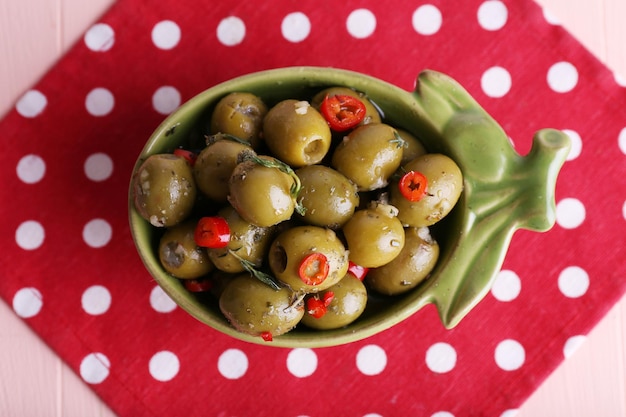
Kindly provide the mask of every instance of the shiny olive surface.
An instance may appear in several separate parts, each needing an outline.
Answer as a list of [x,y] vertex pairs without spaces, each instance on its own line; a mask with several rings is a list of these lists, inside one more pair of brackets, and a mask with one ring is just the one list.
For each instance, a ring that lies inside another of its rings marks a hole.
[[167,227],[175,225],[186,219],[190,214],[194,207],[197,191],[191,167],[185,158],[169,154],[156,154],[148,157],[140,166],[133,177],[134,205],[140,215],[156,227]]
[[[332,302],[328,305],[326,313],[321,317],[317,318],[305,311],[305,315],[302,319],[302,323],[307,326],[319,330],[336,329],[347,325],[353,322],[362,314],[366,307],[368,295],[365,285],[352,274],[348,274],[336,284],[328,288],[325,292],[331,291],[333,294]],[[310,297],[317,297],[317,294],[307,296]]]
[[[269,227],[291,218],[295,208],[294,198],[290,193],[295,180],[288,174],[276,168],[264,166],[255,161],[250,160],[239,163],[234,169],[229,182],[229,195],[228,200],[244,220],[261,227]],[[275,158],[260,156],[270,161]]]
[[268,332],[273,336],[278,336],[287,332],[297,325],[304,315],[304,307],[302,301],[298,301],[294,293],[289,289],[285,287],[275,290],[248,274],[242,274],[235,277],[226,285],[219,298],[219,308],[233,327],[241,332],[255,336]]
[[376,190],[384,187],[388,184],[389,178],[400,166],[402,157],[402,141],[396,137],[396,130],[389,125],[381,123],[373,123],[358,127],[342,140],[333,153],[332,158],[332,166],[355,183],[361,191]]
[[268,109],[266,105],[261,98],[253,94],[245,92],[235,92],[227,95],[218,102],[211,116],[210,125],[211,134],[224,133],[229,134],[250,142],[255,149],[260,145],[263,119],[267,113]]
[[401,251],[404,246],[405,240],[404,230],[401,223],[395,214],[394,208],[383,204],[379,204],[365,209],[357,210],[351,219],[344,225],[343,230],[349,252],[349,259],[356,264],[363,267],[372,268],[379,267],[393,260]]
[[227,221],[230,231],[230,240],[226,247],[222,248],[208,248],[207,253],[216,268],[222,271],[232,273],[242,272],[245,270],[242,264],[242,259],[249,262],[257,267],[261,267],[272,237],[272,228],[260,227],[250,223],[243,219],[232,206],[227,206],[218,211],[218,215],[222,217]]
[[302,184],[302,189],[299,195],[299,200],[306,210],[302,218],[309,224],[336,229],[341,226],[351,217],[359,203],[359,195],[356,185],[342,174],[332,168],[322,165],[312,165],[298,169],[296,173]]
[[427,153],[427,151],[424,146],[418,138],[409,132],[403,129],[397,129],[398,134],[402,140],[403,144],[403,150],[401,162],[401,166],[409,162],[419,156],[423,155]]
[[263,122],[263,136],[266,144],[274,156],[295,168],[318,163],[324,158],[330,147],[331,141],[331,131],[324,117],[308,102],[289,99],[278,103],[269,110]]
[[193,170],[195,180],[198,190],[208,197],[212,200],[218,202],[226,202],[229,191],[229,181],[233,171],[237,164],[239,155],[243,152],[253,152],[250,146],[230,140],[223,139],[210,143],[199,153],[194,165]]
[[457,164],[448,156],[441,154],[426,154],[416,158],[402,167],[404,172],[414,171],[422,173],[427,179],[427,185],[425,194],[419,201],[411,202],[403,197],[395,183],[390,187],[391,193],[391,202],[399,211],[398,217],[403,224],[416,227],[430,226],[441,220],[450,212],[457,202],[463,189],[463,176]]
[[187,279],[194,279],[208,274],[213,270],[213,266],[206,252],[195,244],[194,235],[196,222],[192,220],[188,220],[175,226],[168,228],[160,239],[158,252],[160,261],[165,270],[178,278]]
[[311,104],[315,107],[319,109],[321,103],[326,96],[345,95],[357,98],[365,105],[366,111],[365,117],[360,124],[381,123],[382,121],[380,113],[370,100],[364,94],[347,87],[336,86],[334,87],[326,88],[315,95],[311,101]]
[[410,227],[405,229],[405,244],[403,249],[397,257],[390,262],[378,268],[374,268],[369,271],[365,278],[368,287],[379,293],[387,295],[396,295],[410,290],[426,279],[435,266],[439,256],[439,246],[430,234],[428,227],[420,228]]
[[[273,241],[268,254],[270,268],[275,277],[296,292],[319,292],[335,284],[348,272],[348,254],[343,244],[333,230],[315,226],[296,226],[281,232]],[[299,268],[305,257],[313,253],[320,253],[326,256],[329,271],[327,276],[321,283],[314,285],[307,284],[299,277]]]

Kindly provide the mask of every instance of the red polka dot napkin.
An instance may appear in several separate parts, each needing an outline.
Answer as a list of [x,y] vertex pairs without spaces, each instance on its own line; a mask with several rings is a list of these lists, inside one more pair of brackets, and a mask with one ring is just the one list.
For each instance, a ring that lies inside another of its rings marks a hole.
[[[120,0],[38,84],[26,91],[0,125],[1,154],[2,248],[0,295],[83,379],[119,416],[384,416],[511,416],[529,394],[572,351],[625,290],[624,238],[626,229],[626,83],[605,68],[533,2],[512,0],[420,1],[389,3],[365,0],[336,2],[329,6],[318,1],[230,2]],[[127,222],[127,192],[130,171],[145,140],[164,117],[198,92],[233,76],[264,69],[299,65],[330,66],[365,72],[411,91],[417,73],[426,68],[446,72],[461,82],[502,125],[521,154],[528,152],[534,131],[547,126],[565,130],[574,144],[557,184],[557,224],[549,233],[516,232],[501,272],[487,297],[453,330],[444,330],[433,307],[426,307],[397,327],[357,343],[326,349],[282,349],[234,341],[202,325],[174,305],[149,276],[135,252]]]

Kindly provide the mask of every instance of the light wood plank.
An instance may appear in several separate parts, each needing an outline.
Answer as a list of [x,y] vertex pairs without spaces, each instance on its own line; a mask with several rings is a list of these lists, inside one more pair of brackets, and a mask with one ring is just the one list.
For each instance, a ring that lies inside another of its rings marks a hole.
[[57,19],[58,13],[58,1],[25,0],[21,1],[0,1],[0,49],[2,53],[0,61],[0,117],[6,113],[23,91],[35,83],[56,60],[61,56],[62,52],[57,42],[57,35],[60,23]]
[[58,396],[62,388],[58,383],[58,368],[60,361],[56,355],[42,342],[40,338],[24,325],[13,313],[6,303],[0,301],[0,321],[2,329],[0,333],[0,404],[0,416],[25,416],[58,417]]

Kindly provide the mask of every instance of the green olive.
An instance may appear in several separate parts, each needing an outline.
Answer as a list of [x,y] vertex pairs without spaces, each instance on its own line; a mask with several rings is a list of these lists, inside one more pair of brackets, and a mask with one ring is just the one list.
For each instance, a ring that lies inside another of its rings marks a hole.
[[217,269],[225,272],[234,273],[242,272],[245,270],[242,264],[241,259],[249,262],[257,267],[261,267],[266,252],[271,243],[272,233],[271,228],[257,226],[250,223],[241,218],[235,209],[231,206],[227,206],[218,211],[218,215],[222,217],[227,221],[230,231],[230,239],[228,245],[223,248],[208,248],[207,251],[209,257]]
[[296,173],[302,183],[302,189],[299,195],[299,200],[306,210],[302,218],[309,224],[336,229],[343,225],[352,215],[359,203],[359,195],[356,185],[342,174],[332,168],[321,165],[312,165],[298,169]]
[[[269,250],[268,257],[269,267],[276,278],[297,292],[316,292],[321,291],[335,284],[347,273],[348,265],[348,254],[343,244],[333,230],[315,226],[296,226],[281,232],[274,240]],[[325,256],[329,271],[326,276],[321,282],[314,284],[308,284],[300,277],[299,270],[306,257],[316,252]]]
[[399,167],[402,159],[402,141],[396,137],[396,129],[386,124],[374,123],[361,126],[349,133],[333,152],[332,159],[332,166],[355,183],[361,191],[373,190],[383,188],[388,184],[389,178]]
[[377,204],[372,207],[356,211],[352,218],[344,225],[343,230],[349,252],[349,259],[356,264],[368,268],[379,267],[392,261],[401,251],[405,243],[405,238],[403,226],[396,216],[397,212],[394,207],[383,204]]
[[161,264],[165,270],[177,278],[186,279],[193,279],[201,277],[208,274],[213,270],[213,266],[206,252],[195,244],[194,235],[196,221],[189,220],[167,229],[160,240],[158,253]]
[[[236,166],[229,181],[229,195],[228,200],[237,211],[241,217],[250,223],[262,227],[268,227],[290,219],[295,209],[295,199],[291,192],[294,181],[293,177],[277,168],[265,166],[253,160],[246,160]],[[258,156],[266,161],[273,162],[274,158],[266,156]]]
[[401,166],[416,158],[417,157],[427,153],[427,151],[424,146],[418,138],[409,132],[405,130],[401,129],[397,129],[398,134],[402,140],[403,144],[403,152],[401,162]]
[[328,152],[331,142],[331,131],[324,117],[306,101],[288,99],[278,103],[269,110],[263,122],[263,136],[266,144],[274,156],[293,167],[299,167],[319,163]]
[[439,245],[432,237],[427,227],[418,228],[410,227],[405,230],[405,246],[398,256],[389,263],[378,268],[370,269],[365,278],[367,285],[377,292],[387,295],[396,295],[410,290],[427,278],[435,266],[439,255]]
[[260,143],[263,119],[267,113],[268,109],[262,99],[253,94],[244,92],[235,92],[227,95],[220,100],[215,107],[211,116],[210,125],[210,129],[212,134],[221,133],[229,134],[250,142],[253,148],[257,149]]
[[[324,330],[340,328],[354,322],[363,312],[367,304],[368,297],[366,288],[363,283],[352,274],[348,274],[336,284],[328,288],[325,293],[332,292],[333,296],[325,314],[321,317],[317,318],[305,311],[305,315],[302,319],[302,323],[307,326],[315,329]],[[306,296],[319,298],[318,294]]]
[[236,275],[226,286],[219,297],[219,307],[223,314],[234,328],[243,333],[255,336],[269,333],[273,336],[278,336],[288,332],[298,324],[304,315],[304,307],[301,299],[299,302],[293,291],[285,287],[275,290],[248,274]]
[[426,154],[416,158],[402,167],[404,172],[416,171],[421,173],[427,178],[426,192],[420,200],[412,202],[403,197],[396,184],[390,187],[391,204],[398,208],[399,212],[398,217],[403,224],[416,227],[431,226],[446,216],[456,204],[463,189],[463,178],[460,168],[451,158],[442,154]]
[[186,219],[193,210],[197,193],[191,165],[184,158],[172,154],[156,154],[148,157],[141,165],[133,177],[134,205],[140,215],[156,227],[169,227],[179,223]]
[[326,96],[345,95],[357,98],[365,104],[366,112],[365,117],[360,124],[378,123],[382,123],[381,117],[377,109],[365,94],[356,91],[347,87],[336,86],[334,87],[326,88],[318,93],[312,98],[311,103],[313,106],[319,109],[321,103]]
[[208,197],[212,200],[218,202],[226,202],[229,191],[229,180],[238,162],[238,158],[243,152],[254,153],[250,147],[238,142],[222,139],[208,144],[199,154],[195,162],[193,169],[194,176],[198,190]]

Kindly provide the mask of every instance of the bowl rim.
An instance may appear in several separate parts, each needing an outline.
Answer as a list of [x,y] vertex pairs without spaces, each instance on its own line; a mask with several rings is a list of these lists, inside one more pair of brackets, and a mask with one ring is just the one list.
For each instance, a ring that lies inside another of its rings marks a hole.
[[[196,112],[195,121],[199,121],[198,108],[206,109],[226,94],[235,91],[254,91],[259,84],[275,86],[296,85],[302,84],[307,88],[319,88],[334,86],[347,86],[366,93],[384,112],[384,120],[392,120],[394,110],[402,109],[402,113],[408,112],[415,118],[422,118],[421,122],[426,123],[412,92],[375,77],[350,70],[331,67],[299,66],[264,70],[239,76],[217,84],[195,95],[164,119],[149,137],[135,163],[129,187],[129,219],[132,238],[145,267],[164,292],[173,299],[175,303],[194,318],[220,332],[239,340],[267,346],[293,348],[300,347],[315,348],[335,346],[359,341],[385,331],[411,316],[426,305],[437,302],[431,293],[417,290],[421,285],[409,292],[396,297],[388,314],[376,314],[340,329],[328,330],[296,330],[277,337],[270,343],[264,342],[262,338],[241,333],[230,326],[219,310],[209,312],[181,290],[182,286],[178,280],[165,272],[160,266],[152,242],[146,235],[146,228],[151,227],[135,210],[133,200],[132,177],[142,161],[149,155],[163,150],[163,144],[158,141],[175,130],[178,136],[182,121],[193,124],[183,116],[190,112]],[[393,126],[415,131],[415,127],[391,122]],[[507,248],[506,244],[500,254],[502,259]]]

